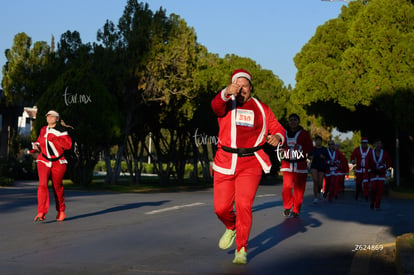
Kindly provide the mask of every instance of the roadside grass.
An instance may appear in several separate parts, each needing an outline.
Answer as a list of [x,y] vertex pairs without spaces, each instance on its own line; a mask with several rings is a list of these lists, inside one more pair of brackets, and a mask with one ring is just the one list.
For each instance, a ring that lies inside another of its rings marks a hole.
[[414,236],[411,236],[410,240],[409,241],[410,244],[413,249],[414,247]]
[[[157,176],[141,176],[141,181],[139,184],[132,182],[129,177],[120,177],[117,184],[107,184],[104,177],[97,176],[93,178],[91,183],[86,186],[77,185],[68,179],[63,180],[64,188],[70,190],[95,191],[103,191],[127,193],[148,192],[169,192],[187,190],[196,190],[209,188],[213,188],[213,180],[205,180],[200,178],[196,181],[188,178],[181,182],[171,178],[168,184],[161,184]],[[266,176],[262,178],[261,184],[266,185],[274,185],[282,182],[281,177],[279,176]]]
[[405,179],[401,179],[400,184],[399,186],[396,186],[396,183],[392,181],[389,184],[390,186],[390,190],[393,197],[407,199],[414,199],[414,185],[411,180]]
[[[213,188],[213,179],[207,181],[201,178],[196,181],[192,180],[189,178],[185,178],[183,182],[179,182],[173,178],[171,178],[168,184],[160,184],[159,180],[157,176],[152,176],[142,175],[140,183],[138,184],[131,181],[130,177],[126,176],[121,176],[117,184],[106,184],[104,176],[95,176],[90,184],[83,186],[75,184],[70,179],[65,179],[63,182],[65,188],[71,190],[96,191],[125,192],[158,192],[162,191],[169,192],[176,190],[183,190],[209,188]],[[390,190],[393,194],[402,195],[403,197],[414,198],[414,185],[406,180],[402,180],[400,186],[396,186],[392,181],[389,185]],[[282,177],[281,173],[276,175],[267,175],[262,177],[261,185],[271,185],[282,184]],[[7,177],[0,177],[0,187],[13,186],[14,179]]]
[[[109,184],[105,183],[105,176],[95,176],[90,184],[86,185],[81,185],[75,184],[69,179],[64,179],[63,182],[64,188],[68,190],[93,191],[101,191],[130,193],[139,192],[158,192],[163,191],[167,192],[185,190],[193,190],[209,188],[213,188],[213,179],[207,180],[200,178],[196,181],[186,177],[183,182],[178,182],[175,178],[171,178],[168,184],[161,184],[157,176],[148,176],[142,175],[139,183],[135,183],[131,181],[130,177],[126,176],[121,176],[119,179],[117,184]],[[282,183],[282,178],[280,175],[272,176],[267,175],[262,178],[261,185],[273,185]],[[0,177],[0,187],[13,186],[14,179],[10,178]],[[49,187],[53,184],[49,181]],[[33,179],[33,181],[37,181],[37,179]]]
[[414,196],[414,186],[400,186],[396,187],[393,187],[393,191],[396,192],[402,193],[413,194]]
[[141,176],[141,180],[140,183],[135,183],[131,181],[129,177],[120,177],[117,184],[111,184],[105,183],[105,177],[94,177],[91,183],[85,186],[74,184],[71,180],[67,179],[63,180],[64,188],[70,190],[95,191],[104,191],[126,193],[149,192],[169,192],[178,190],[195,189],[209,188],[213,186],[212,181],[206,181],[202,179],[198,179],[198,181],[194,181],[189,179],[184,179],[184,182],[179,182],[175,179],[171,179],[168,184],[161,184],[157,176]]
[[0,187],[8,186],[12,186],[13,185],[13,181],[14,181],[12,178],[0,176]]

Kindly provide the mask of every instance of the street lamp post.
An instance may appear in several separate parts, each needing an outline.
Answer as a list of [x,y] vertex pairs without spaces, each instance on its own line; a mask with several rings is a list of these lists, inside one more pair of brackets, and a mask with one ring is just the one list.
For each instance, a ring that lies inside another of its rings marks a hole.
[[152,144],[151,131],[149,134],[149,145],[148,160],[148,164],[151,164],[151,148]]

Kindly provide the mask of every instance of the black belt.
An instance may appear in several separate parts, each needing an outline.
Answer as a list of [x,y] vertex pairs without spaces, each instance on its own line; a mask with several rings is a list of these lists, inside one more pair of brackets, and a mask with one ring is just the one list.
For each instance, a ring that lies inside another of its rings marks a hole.
[[263,145],[259,145],[261,146],[258,146],[250,148],[234,148],[225,146],[221,146],[221,147],[225,152],[232,153],[238,153],[236,154],[240,157],[253,156],[255,152],[261,149],[262,149]]
[[56,161],[60,159],[64,156],[63,154],[56,158],[49,158],[44,154],[42,152],[42,156],[47,159],[47,160],[52,162]]

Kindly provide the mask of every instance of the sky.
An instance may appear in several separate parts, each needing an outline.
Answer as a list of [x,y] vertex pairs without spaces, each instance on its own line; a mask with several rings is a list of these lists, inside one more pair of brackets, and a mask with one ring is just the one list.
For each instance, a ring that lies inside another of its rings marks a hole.
[[[149,0],[144,2],[148,3],[151,10],[156,11],[161,7],[166,10],[167,14],[175,13],[185,20],[188,26],[193,27],[197,35],[197,41],[206,47],[209,52],[223,57],[227,54],[232,54],[253,59],[264,69],[270,70],[283,81],[285,85],[295,86],[295,76],[297,71],[293,60],[295,56],[314,34],[318,26],[331,19],[337,18],[341,11],[341,7],[348,4],[342,1],[300,0],[258,0],[254,1],[238,0]],[[46,0],[37,1],[29,0],[3,0],[0,15],[0,64],[2,68],[6,61],[4,51],[12,46],[14,37],[17,33],[24,32],[34,41],[45,41],[50,44],[52,34],[58,42],[61,35],[67,31],[79,31],[83,43],[95,42],[97,31],[102,28],[107,19],[117,24],[128,0],[74,0],[68,1]]]

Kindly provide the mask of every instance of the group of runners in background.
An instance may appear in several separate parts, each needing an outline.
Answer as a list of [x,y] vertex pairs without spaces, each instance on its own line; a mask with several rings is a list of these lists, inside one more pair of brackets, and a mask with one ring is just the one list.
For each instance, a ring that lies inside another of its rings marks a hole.
[[383,145],[381,139],[376,139],[371,147],[366,137],[362,137],[360,146],[356,147],[353,151],[350,157],[349,162],[340,150],[340,146],[332,140],[328,141],[328,148],[322,146],[322,138],[318,135],[315,139],[315,145],[313,150],[309,155],[310,163],[310,169],[314,186],[314,203],[317,203],[321,199],[321,193],[323,198],[328,198],[329,201],[338,198],[338,193],[344,190],[344,180],[352,168],[355,178],[355,199],[357,200],[361,197],[370,202],[370,209],[379,210],[385,183],[387,179],[387,171],[392,165],[391,159],[387,151],[383,150]]
[[350,171],[353,170],[355,177],[356,186],[355,191],[355,199],[357,200],[362,196],[365,200],[370,202],[370,209],[379,210],[385,183],[387,170],[391,167],[392,163],[389,155],[382,147],[382,141],[379,139],[375,140],[371,148],[366,137],[361,137],[361,145],[354,149],[348,162],[348,160],[340,149],[340,145],[329,139],[327,147],[323,146],[323,137],[317,136],[312,140],[309,133],[299,125],[300,119],[296,113],[289,116],[289,126],[286,130],[286,138],[284,150],[289,152],[283,154],[283,158],[281,168],[283,175],[283,186],[282,195],[284,208],[283,215],[288,216],[298,217],[302,206],[308,172],[310,171],[313,182],[313,192],[314,196],[313,203],[317,203],[324,198],[330,202],[338,198],[338,193],[345,191],[345,178],[349,176]]

